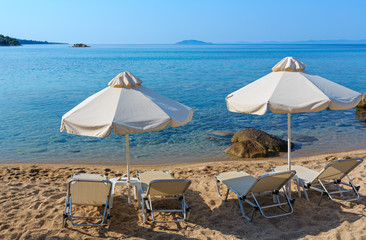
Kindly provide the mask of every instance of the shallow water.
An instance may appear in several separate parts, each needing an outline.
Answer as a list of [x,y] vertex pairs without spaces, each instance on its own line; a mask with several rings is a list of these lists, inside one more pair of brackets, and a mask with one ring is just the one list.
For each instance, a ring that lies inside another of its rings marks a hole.
[[[284,57],[293,56],[301,60],[308,66],[307,71],[316,74],[362,93],[366,92],[366,45],[220,45],[198,46],[156,45],[94,45],[90,48],[73,48],[68,45],[28,45],[20,47],[0,47],[0,163],[18,162],[59,163],[65,162],[80,163],[119,163],[125,159],[125,143],[124,136],[111,136],[103,139],[79,136],[58,132],[62,115],[89,96],[106,87],[108,82],[121,71],[129,71],[142,79],[144,86],[193,108],[195,112],[192,121],[184,126],[153,132],[130,135],[130,151],[133,164],[188,162],[192,159],[218,159],[224,156],[223,150],[230,145],[230,136],[222,136],[221,132],[234,132],[247,127],[257,128],[282,137],[287,138],[287,114],[268,114],[261,116],[233,113],[229,112],[226,107],[225,98],[228,94],[269,73],[274,65]],[[293,156],[306,156],[321,153],[359,149],[366,147],[366,124],[356,113],[355,109],[341,111],[331,111],[327,110],[315,113],[292,114],[292,134],[296,147],[293,152]]]

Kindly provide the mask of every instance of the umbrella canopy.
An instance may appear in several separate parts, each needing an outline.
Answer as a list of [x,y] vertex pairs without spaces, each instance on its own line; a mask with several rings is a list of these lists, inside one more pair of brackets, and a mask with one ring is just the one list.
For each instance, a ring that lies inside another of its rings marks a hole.
[[306,65],[295,58],[291,57],[286,57],[272,68],[272,72],[261,78],[230,94],[226,98],[227,107],[229,111],[234,112],[264,115],[268,108],[274,113],[288,113],[288,169],[291,170],[291,113],[308,112],[314,112],[326,109],[337,110],[342,110],[355,107],[359,102],[361,98],[361,94],[350,89],[316,75],[305,72]]
[[226,98],[227,106],[230,111],[235,112],[254,114],[261,115],[265,114],[268,108],[274,113],[287,113],[314,112],[323,110],[328,108],[332,110],[342,110],[355,107],[360,100],[361,94],[338,84],[316,75],[305,72],[306,65],[292,57],[286,57],[272,68],[273,72],[230,94]]
[[[68,133],[86,136],[103,137],[110,136],[112,129],[116,135],[126,135],[126,154],[128,182],[130,181],[129,160],[129,149],[128,134],[137,133],[160,130],[168,126],[175,127],[181,126],[191,121],[193,114],[192,109],[169,98],[163,96],[147,88],[141,86],[142,82],[139,78],[128,72],[124,72],[119,74],[109,82],[109,86],[89,97],[68,112],[62,117],[60,131],[65,131]],[[129,203],[130,201],[130,192],[129,194]]]
[[109,86],[89,97],[78,105],[65,114],[62,118],[60,130],[68,133],[87,136],[101,137],[105,137],[109,136],[112,130],[118,135],[122,135],[136,133],[160,130],[168,126],[177,127],[186,124],[192,119],[193,113],[192,109],[171,99],[163,96],[147,88],[141,86],[142,81],[131,73],[125,72],[119,74],[109,82]]

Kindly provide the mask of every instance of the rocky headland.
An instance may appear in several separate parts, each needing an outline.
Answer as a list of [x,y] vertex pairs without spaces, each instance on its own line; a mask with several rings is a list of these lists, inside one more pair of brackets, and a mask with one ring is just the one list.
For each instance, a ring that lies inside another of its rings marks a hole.
[[21,45],[17,39],[9,37],[10,36],[5,36],[0,34],[0,46],[19,46]]

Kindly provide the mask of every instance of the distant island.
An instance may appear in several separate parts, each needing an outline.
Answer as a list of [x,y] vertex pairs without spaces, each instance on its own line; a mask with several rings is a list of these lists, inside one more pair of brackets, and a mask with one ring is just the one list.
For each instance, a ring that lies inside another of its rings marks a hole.
[[176,43],[178,45],[210,45],[213,43],[207,42],[196,40],[184,40]]
[[87,45],[82,43],[77,43],[72,46],[73,47],[91,47]]
[[9,37],[10,36],[5,36],[0,34],[0,46],[19,46],[21,45],[17,39]]

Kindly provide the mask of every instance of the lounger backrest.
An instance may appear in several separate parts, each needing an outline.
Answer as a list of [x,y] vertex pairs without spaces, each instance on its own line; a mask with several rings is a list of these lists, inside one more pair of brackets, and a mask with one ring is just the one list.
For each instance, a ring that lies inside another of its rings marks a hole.
[[149,184],[151,181],[159,179],[174,179],[172,175],[169,172],[165,171],[147,171],[143,172],[140,172],[138,176],[140,181],[144,183]]
[[106,204],[106,201],[111,192],[112,187],[112,183],[103,175],[91,174],[75,174],[69,182],[69,188],[72,204],[76,204],[91,205],[98,206]]
[[296,173],[295,171],[286,171],[282,172],[278,172],[270,173],[265,174],[258,178],[248,192],[264,192],[269,191],[278,190],[284,186]]
[[337,160],[330,163],[324,168],[314,180],[314,181],[318,179],[323,180],[328,180],[341,179],[344,177],[356,167],[364,160],[360,158],[355,158],[353,159]]
[[181,195],[187,190],[191,183],[191,181],[187,179],[163,179],[161,180],[155,180],[151,181],[148,188],[146,194],[152,196],[158,196],[177,195]]

